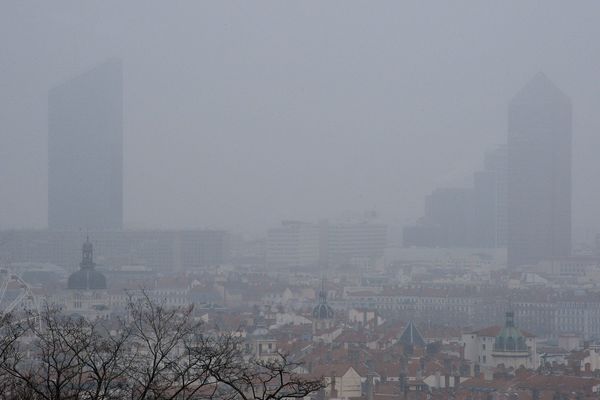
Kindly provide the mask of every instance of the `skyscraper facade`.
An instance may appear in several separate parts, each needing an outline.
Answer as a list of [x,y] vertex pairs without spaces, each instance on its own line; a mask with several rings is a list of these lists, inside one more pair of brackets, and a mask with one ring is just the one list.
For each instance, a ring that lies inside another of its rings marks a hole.
[[536,264],[541,260],[565,257],[570,256],[571,246],[571,173],[572,109],[570,99],[544,75],[539,73],[510,101],[508,113],[508,177],[507,181],[508,203],[507,211],[508,223],[508,265],[512,267]]
[[123,218],[123,114],[122,66],[120,60],[110,60],[79,76],[69,80],[51,89],[48,100],[48,228],[55,230],[86,230],[121,229]]
[[469,233],[471,246],[484,248],[489,247],[495,248],[506,247],[506,211],[507,203],[506,186],[507,152],[506,145],[485,153],[483,170],[474,173],[472,203],[469,214],[470,218]]

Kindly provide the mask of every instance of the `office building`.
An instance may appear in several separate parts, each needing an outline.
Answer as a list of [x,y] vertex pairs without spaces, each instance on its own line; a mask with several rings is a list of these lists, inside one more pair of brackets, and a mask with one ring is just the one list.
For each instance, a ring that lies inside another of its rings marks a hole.
[[474,174],[472,198],[472,208],[470,212],[469,240],[471,247],[492,248],[506,247],[507,201],[506,181],[507,175],[507,150],[505,145],[486,153],[484,160],[484,168]]
[[269,229],[267,235],[266,263],[268,267],[284,268],[297,267],[315,267],[319,265],[320,255],[320,234],[318,225],[311,223],[296,221],[283,221],[281,226]]
[[48,228],[58,230],[73,230],[122,229],[123,216],[123,105],[122,68],[120,60],[111,60],[96,67],[51,89],[48,100]]
[[506,246],[507,228],[507,149],[505,145],[494,150],[487,152],[484,159],[484,168],[474,173],[472,188],[438,188],[425,198],[425,215],[418,220],[416,225],[404,227],[403,232],[403,241],[405,246],[433,247],[449,247],[498,248]]
[[102,230],[83,232],[75,230],[67,231],[48,230],[40,231],[24,230],[21,231],[0,232],[5,241],[3,252],[6,261],[11,263],[26,262],[55,264],[73,270],[78,269],[81,253],[81,243],[88,233],[93,245],[95,259],[102,270],[125,266],[143,266],[155,271],[176,271],[223,264],[229,262],[229,235],[226,231],[209,230]]
[[267,250],[266,254],[267,266],[280,268],[301,266],[308,267],[319,267],[323,268],[345,266],[370,266],[383,257],[387,242],[387,225],[367,221],[357,222],[341,222],[331,223],[324,221],[318,223],[312,223],[293,221],[284,221],[280,227],[269,229],[267,233]]
[[544,75],[539,73],[510,101],[508,115],[508,177],[507,181],[508,201],[507,215],[508,219],[508,244],[507,248],[508,266],[513,267],[536,264],[543,260],[570,256],[571,244],[571,171],[572,109],[570,99]]

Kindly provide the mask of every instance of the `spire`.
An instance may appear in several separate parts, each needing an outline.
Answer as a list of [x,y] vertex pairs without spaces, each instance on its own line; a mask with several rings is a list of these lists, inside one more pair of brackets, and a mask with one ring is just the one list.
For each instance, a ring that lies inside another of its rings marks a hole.
[[325,279],[323,275],[321,282],[321,287],[318,294],[318,303],[313,310],[313,317],[320,319],[332,319],[334,315],[333,309],[327,304],[327,294],[325,288]]
[[319,293],[319,304],[326,304],[327,300],[327,294],[325,290],[325,278],[323,274],[321,281],[321,287]]
[[514,327],[514,313],[511,309],[511,311],[506,312],[506,318],[505,325],[507,328]]
[[82,260],[80,264],[80,268],[83,269],[93,269],[95,265],[93,259],[93,246],[89,239],[89,236],[87,236],[85,241],[82,247]]
[[508,297],[508,309],[506,313],[505,314],[505,326],[508,327],[514,327],[514,312],[512,298],[512,293],[510,293]]

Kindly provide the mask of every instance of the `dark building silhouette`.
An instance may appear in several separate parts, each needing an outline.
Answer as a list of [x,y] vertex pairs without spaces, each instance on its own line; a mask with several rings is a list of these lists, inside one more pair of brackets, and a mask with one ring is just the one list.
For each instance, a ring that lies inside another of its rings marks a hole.
[[73,229],[121,229],[123,217],[123,135],[122,67],[120,60],[110,60],[83,74],[50,89],[48,103],[48,223],[50,229],[58,230]]
[[507,170],[507,150],[505,145],[485,154],[484,168],[474,174],[471,209],[469,213],[470,220],[469,227],[469,244],[474,247],[488,247],[497,248],[506,246],[507,204],[507,191],[506,186]]
[[327,302],[327,293],[325,289],[325,282],[322,278],[321,288],[318,294],[318,301],[317,305],[313,309],[312,315],[313,321],[313,334],[321,330],[327,330],[332,328],[334,324],[334,320],[335,314],[333,309]]
[[543,74],[539,73],[510,101],[508,113],[508,176],[507,180],[508,202],[507,214],[508,220],[508,265],[512,267],[537,263],[542,260],[569,256],[571,248],[571,167],[572,111],[570,99]]
[[463,247],[496,248],[506,246],[507,219],[506,215],[507,197],[506,181],[507,177],[507,150],[505,145],[486,153],[484,160],[484,168],[474,173],[472,188],[438,188],[425,198],[425,214],[414,226],[408,226],[403,229],[403,241],[405,246],[439,247]]
[[472,197],[472,190],[465,188],[438,188],[425,198],[425,215],[419,220],[417,225],[403,228],[404,244],[408,246],[441,247],[469,247],[469,226]]
[[102,290],[107,288],[106,279],[103,274],[95,270],[95,264],[93,260],[93,246],[88,237],[82,247],[82,260],[80,264],[80,270],[71,274],[68,279],[68,289],[75,290],[73,289],[82,290]]

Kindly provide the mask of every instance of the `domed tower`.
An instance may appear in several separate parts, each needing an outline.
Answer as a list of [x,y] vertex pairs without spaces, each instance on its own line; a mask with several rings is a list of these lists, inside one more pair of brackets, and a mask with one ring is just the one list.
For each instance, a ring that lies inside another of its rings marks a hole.
[[514,313],[510,310],[506,315],[505,325],[498,334],[495,339],[492,355],[495,365],[503,364],[507,367],[512,367],[516,369],[522,365],[529,368],[533,361],[531,349],[528,347],[525,335],[515,326],[514,319]]
[[331,306],[327,302],[327,294],[325,290],[325,283],[323,278],[321,285],[321,288],[318,295],[318,303],[313,309],[312,315],[313,319],[313,333],[320,330],[325,330],[329,329],[333,327],[334,317],[334,311]]
[[95,264],[93,260],[93,246],[88,237],[82,247],[82,260],[80,264],[80,270],[73,273],[69,276],[67,286],[69,290],[103,290],[107,289],[106,280],[105,276],[101,273],[95,270]]

